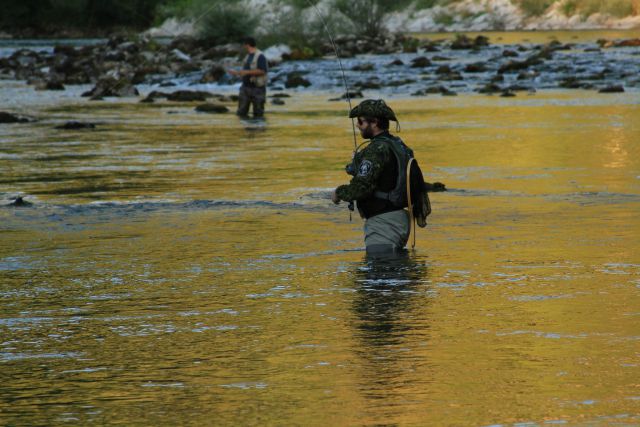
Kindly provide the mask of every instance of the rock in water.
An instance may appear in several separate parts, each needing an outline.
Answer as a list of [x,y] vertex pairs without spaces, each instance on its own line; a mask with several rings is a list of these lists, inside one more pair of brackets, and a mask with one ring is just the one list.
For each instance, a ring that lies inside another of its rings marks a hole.
[[411,62],[411,67],[414,68],[423,68],[431,65],[431,63],[427,57],[422,56],[420,57],[414,58]]
[[621,93],[625,92],[624,88],[620,85],[616,85],[614,86],[610,86],[603,88],[598,91],[600,93]]
[[213,96],[211,93],[203,91],[199,91],[179,90],[167,95],[167,99],[170,101],[185,102],[199,101],[201,102]]
[[8,206],[15,207],[25,207],[32,206],[32,203],[29,202],[24,200],[23,197],[19,197],[21,196],[17,197],[16,197],[13,202],[8,205]]
[[69,121],[62,125],[56,126],[55,129],[75,130],[82,129],[93,129],[95,128],[95,124],[91,123],[87,123],[75,121]]
[[121,78],[117,79],[113,77],[107,77],[99,80],[96,84],[93,89],[82,94],[82,96],[89,97],[93,99],[105,97],[119,97],[138,96],[139,92],[127,78]]
[[229,109],[225,106],[220,104],[206,103],[204,104],[199,105],[194,109],[198,112],[211,113],[221,114],[219,113],[225,113],[229,111]]
[[6,112],[4,112],[0,111],[0,123],[26,123],[30,121],[30,120],[24,117],[22,117]]
[[293,88],[301,86],[306,87],[310,86],[312,84],[308,80],[303,77],[301,72],[292,72],[287,75],[287,79],[285,83],[285,88]]

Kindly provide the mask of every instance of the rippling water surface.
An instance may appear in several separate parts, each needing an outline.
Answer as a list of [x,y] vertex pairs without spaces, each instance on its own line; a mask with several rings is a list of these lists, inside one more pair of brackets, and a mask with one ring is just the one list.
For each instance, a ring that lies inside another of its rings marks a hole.
[[[39,122],[0,126],[0,197],[4,205],[19,194],[34,205],[24,208],[0,207],[0,367],[2,371],[0,422],[7,425],[121,424],[126,425],[629,425],[640,424],[640,241],[640,99],[637,92],[607,95],[590,92],[545,91],[509,99],[477,95],[388,98],[401,120],[401,135],[415,150],[429,181],[445,181],[450,192],[433,194],[430,226],[418,232],[416,250],[398,259],[368,260],[362,249],[361,220],[327,201],[328,191],[348,179],[342,168],[350,157],[353,143],[345,103],[328,103],[328,93],[297,93],[283,106],[270,106],[266,122],[242,122],[231,114],[215,116],[194,113],[194,105],[127,101],[95,103],[67,95],[53,95],[31,108]],[[70,119],[96,122],[95,131],[56,131],[52,127]],[[29,87],[2,81],[2,92],[33,96]]]

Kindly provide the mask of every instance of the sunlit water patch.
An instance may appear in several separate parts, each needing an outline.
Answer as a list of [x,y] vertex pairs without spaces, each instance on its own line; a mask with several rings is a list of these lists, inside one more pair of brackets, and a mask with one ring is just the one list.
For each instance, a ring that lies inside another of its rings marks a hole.
[[[403,123],[400,135],[415,151],[428,181],[443,181],[451,191],[431,194],[433,210],[427,228],[418,230],[416,250],[395,259],[366,258],[359,217],[329,201],[330,190],[348,179],[343,166],[350,160],[353,141],[344,103],[327,102],[325,93],[297,94],[283,106],[270,108],[265,123],[244,122],[231,115],[213,116],[194,113],[192,104],[147,105],[126,101],[95,103],[61,97],[30,107],[38,122],[0,127],[0,301],[0,363],[7,378],[0,399],[0,420],[7,425],[124,424],[181,425],[289,424],[294,425],[562,425],[638,423],[637,361],[640,278],[638,236],[640,200],[640,102],[632,92],[605,98],[595,93],[558,91],[511,99],[463,94],[454,99],[394,95],[389,101]],[[99,124],[94,131],[59,131],[52,126],[77,117]],[[19,195],[31,206],[8,206]],[[13,86],[12,93],[32,90]]]

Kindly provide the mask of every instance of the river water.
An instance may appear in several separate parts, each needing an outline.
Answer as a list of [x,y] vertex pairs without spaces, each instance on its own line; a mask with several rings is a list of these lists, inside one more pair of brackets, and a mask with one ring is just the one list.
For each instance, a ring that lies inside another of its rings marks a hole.
[[[401,120],[401,136],[415,151],[428,180],[445,182],[450,191],[431,195],[433,211],[427,228],[418,230],[416,249],[397,259],[366,259],[358,216],[326,199],[329,191],[349,178],[342,170],[353,149],[351,122],[345,119],[346,103],[326,102],[335,93],[298,91],[281,106],[270,105],[266,122],[241,121],[232,115],[200,115],[187,103],[139,104],[137,99],[90,102],[77,96],[84,88],[71,88],[64,92],[36,92],[19,82],[0,81],[3,108],[32,114],[38,122],[0,126],[0,197],[3,205],[22,194],[32,207],[0,207],[0,370],[0,425],[425,425],[450,426],[640,425],[640,216],[640,98],[637,89],[612,95],[585,91],[548,90],[512,98],[472,94],[415,98],[402,93],[386,98]],[[97,129],[76,131],[53,129],[68,120],[92,121]]]

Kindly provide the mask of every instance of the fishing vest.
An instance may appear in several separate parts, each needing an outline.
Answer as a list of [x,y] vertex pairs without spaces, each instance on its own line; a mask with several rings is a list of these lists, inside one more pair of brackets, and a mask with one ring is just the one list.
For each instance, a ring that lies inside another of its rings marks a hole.
[[390,138],[385,138],[397,162],[397,174],[396,183],[393,189],[387,192],[379,191],[374,192],[374,196],[381,199],[387,200],[397,207],[402,208],[408,207],[407,188],[407,167],[411,159],[414,158],[413,151],[403,143],[401,139],[397,137],[388,137]]
[[[374,216],[400,209],[385,198],[378,198],[372,192],[367,198],[356,200],[356,205],[362,218],[368,219]],[[382,169],[376,181],[376,190],[380,192],[391,191],[395,188],[398,174],[398,166],[394,155],[389,154],[385,163],[381,165]],[[369,144],[363,151],[355,153],[351,163],[347,167],[347,173],[353,176],[358,175],[362,158],[362,154],[376,145],[383,145],[386,151],[391,151],[390,145],[393,138],[390,134],[386,133],[373,137]]]
[[411,213],[416,219],[418,226],[423,227],[427,226],[426,218],[431,212],[431,206],[422,172],[415,158],[412,150],[398,137],[391,136],[385,139],[395,157],[397,164],[397,174],[395,186],[389,191],[375,191],[373,195],[376,198],[387,201],[397,208],[402,209],[409,207],[409,196],[407,192],[407,179],[409,183],[411,202]]
[[[249,80],[254,86],[259,87],[265,87],[267,79],[266,70],[264,75],[256,76],[249,76]],[[258,59],[262,53],[260,50],[256,49],[253,55],[252,61],[249,65],[249,70],[254,70],[258,69]],[[244,63],[246,64],[250,55],[247,56]]]

